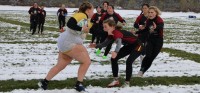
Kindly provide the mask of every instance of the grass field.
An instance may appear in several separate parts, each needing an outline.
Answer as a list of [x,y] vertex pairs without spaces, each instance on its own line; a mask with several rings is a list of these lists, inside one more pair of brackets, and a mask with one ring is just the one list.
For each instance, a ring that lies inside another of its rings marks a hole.
[[[8,76],[8,79],[4,78],[2,81],[0,77],[0,92],[11,91],[15,89],[37,89],[37,83],[39,79],[33,77],[29,78],[28,74],[32,75],[33,74],[39,74],[42,79],[46,74],[46,72],[56,63],[51,60],[56,61],[57,54],[56,40],[59,35],[57,23],[55,15],[47,16],[47,20],[45,24],[45,28],[44,35],[37,34],[32,36],[29,30],[29,16],[22,13],[17,13],[13,11],[8,12],[0,11],[1,16],[0,19],[0,57],[3,59],[0,59],[1,63],[0,64],[0,76]],[[183,19],[175,18],[164,18],[165,24],[164,39],[164,43],[170,45],[170,44],[177,45],[181,43],[186,44],[196,44],[190,47],[195,49],[200,52],[200,47],[195,45],[200,45],[200,29],[199,25],[200,23],[200,19],[194,20]],[[137,86],[160,85],[191,85],[200,84],[200,73],[195,74],[190,76],[191,75],[169,76],[163,75],[153,76],[147,76],[144,78],[133,78],[131,82],[131,86]],[[199,65],[200,61],[200,54],[188,50],[164,47],[162,50],[162,54],[168,53],[170,57],[176,57],[182,60],[189,60],[195,62]],[[111,78],[111,74],[107,75],[104,75],[105,71],[97,73],[93,72],[90,72],[95,74],[87,75],[85,85],[89,86],[88,85],[104,87],[110,82]],[[66,79],[56,80],[52,81],[48,89],[56,89],[71,88],[74,84],[75,76],[71,75],[73,76]],[[12,68],[22,68],[29,69],[29,67],[34,66],[31,70],[23,73],[27,74],[27,77],[21,80],[10,77],[8,75],[13,76],[19,73],[12,71]],[[124,20],[128,20],[127,23],[126,29],[130,29],[135,19],[136,18],[127,18]],[[38,69],[37,66],[43,66],[47,69],[45,70],[42,69],[40,73],[34,71],[33,69]],[[163,58],[157,58],[164,64],[170,60]],[[123,71],[121,71],[121,81],[123,81],[124,75]],[[79,63],[74,62],[71,66],[77,67]],[[106,64],[102,65],[109,68],[110,64],[108,61]],[[158,70],[150,70],[149,73],[153,72],[155,73],[160,71]],[[91,35],[88,35],[87,40],[91,39]],[[96,79],[91,77],[101,77]],[[183,69],[181,73],[185,73]],[[72,74],[76,74],[76,72],[72,72]],[[9,15],[10,12],[14,15]],[[44,55],[44,58],[39,58]],[[120,65],[125,65],[125,62]],[[43,65],[48,65],[48,68]],[[51,63],[47,63],[48,60]],[[47,62],[45,63],[41,61]],[[98,63],[95,64],[99,65]]]

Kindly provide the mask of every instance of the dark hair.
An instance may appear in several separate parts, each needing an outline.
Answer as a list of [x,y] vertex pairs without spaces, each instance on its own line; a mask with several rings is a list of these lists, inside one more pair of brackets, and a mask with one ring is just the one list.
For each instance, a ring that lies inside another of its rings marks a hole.
[[149,4],[145,3],[141,5],[143,6],[142,7],[146,6],[149,7],[150,7]]
[[96,6],[95,8],[97,9],[98,8],[103,8],[100,6]]
[[109,5],[107,6],[111,6],[114,11],[114,6],[113,5]]
[[114,26],[115,28],[116,24],[115,21],[110,19],[108,19],[102,22],[104,23],[102,24],[106,23],[110,26]]
[[107,1],[105,1],[101,4],[104,5],[104,3],[108,3],[106,4],[109,5],[109,2]]
[[[143,5],[142,3],[142,8],[145,6],[147,6],[149,9],[150,5],[146,3],[144,3]],[[142,9],[140,15],[143,13]]]
[[94,6],[92,4],[88,2],[85,2],[81,4],[79,8],[79,12],[86,13],[84,12],[88,9],[90,9]]

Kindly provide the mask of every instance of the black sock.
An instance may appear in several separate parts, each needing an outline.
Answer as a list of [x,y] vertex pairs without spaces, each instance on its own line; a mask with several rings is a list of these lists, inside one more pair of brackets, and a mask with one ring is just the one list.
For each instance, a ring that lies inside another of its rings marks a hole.
[[49,82],[45,77],[44,82],[48,84]]
[[83,83],[84,82],[77,81],[76,84],[77,86]]
[[145,69],[146,68],[142,68],[139,70],[143,72],[144,75]]

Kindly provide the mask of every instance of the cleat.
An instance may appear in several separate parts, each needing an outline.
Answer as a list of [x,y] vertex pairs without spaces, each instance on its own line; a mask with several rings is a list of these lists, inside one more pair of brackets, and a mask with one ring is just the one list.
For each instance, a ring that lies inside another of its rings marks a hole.
[[120,85],[119,80],[113,80],[110,84],[109,83],[107,87],[115,87]]
[[106,59],[107,59],[107,56],[104,56],[101,58]]
[[137,77],[143,77],[143,72],[141,71],[140,70],[136,76]]
[[101,53],[101,50],[99,49],[96,50],[96,54],[98,57]]
[[42,80],[39,82],[38,83],[39,88],[43,88],[41,89],[46,90],[48,87],[48,83],[43,80]]
[[84,86],[81,84],[77,85],[76,84],[74,89],[79,92],[84,92],[85,90]]
[[63,26],[60,30],[61,33],[64,32],[64,29]]

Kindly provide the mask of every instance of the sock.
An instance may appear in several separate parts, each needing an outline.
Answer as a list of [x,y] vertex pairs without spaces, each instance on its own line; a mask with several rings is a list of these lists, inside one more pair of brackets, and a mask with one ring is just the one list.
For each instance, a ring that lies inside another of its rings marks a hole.
[[49,82],[45,77],[44,82],[48,84]]
[[145,68],[141,68],[140,71],[143,72],[144,75],[144,72]]
[[77,81],[76,83],[76,87],[77,86],[83,83],[84,82]]

